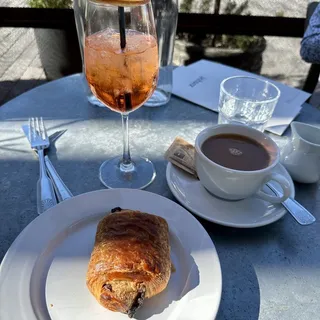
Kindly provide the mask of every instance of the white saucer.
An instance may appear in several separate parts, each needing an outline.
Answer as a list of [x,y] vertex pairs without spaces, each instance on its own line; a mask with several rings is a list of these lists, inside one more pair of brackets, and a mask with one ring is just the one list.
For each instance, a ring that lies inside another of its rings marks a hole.
[[[228,201],[217,198],[212,195],[201,185],[200,181],[189,174],[169,163],[168,162],[166,173],[167,182],[170,189],[177,200],[185,207],[193,213],[207,220],[221,225],[239,228],[251,228],[258,227],[270,224],[278,220],[286,214],[286,209],[280,204],[272,204],[262,200],[254,196],[240,201]],[[292,186],[292,191],[291,196],[293,199],[295,194],[293,181],[285,168],[280,164],[275,167],[274,172],[283,174],[289,181]],[[273,194],[266,186],[263,191]]]

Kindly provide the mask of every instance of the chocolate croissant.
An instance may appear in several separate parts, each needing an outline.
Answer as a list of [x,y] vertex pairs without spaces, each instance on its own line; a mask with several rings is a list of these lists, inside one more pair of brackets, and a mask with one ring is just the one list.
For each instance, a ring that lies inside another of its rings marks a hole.
[[159,293],[165,289],[168,283],[171,273],[171,268],[169,238],[168,225],[164,219],[158,216],[138,211],[128,210],[123,210],[119,208],[114,208],[112,212],[102,219],[98,224],[95,242],[88,268],[87,275],[87,285],[90,291],[101,305],[113,311],[117,311],[127,314],[131,318],[139,307],[142,305],[145,298],[149,298]]

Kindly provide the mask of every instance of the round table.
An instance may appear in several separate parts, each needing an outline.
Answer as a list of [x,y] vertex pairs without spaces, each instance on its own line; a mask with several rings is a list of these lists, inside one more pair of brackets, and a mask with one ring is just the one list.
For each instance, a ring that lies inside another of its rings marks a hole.
[[[74,195],[104,188],[98,177],[99,166],[105,160],[121,153],[122,149],[122,136],[120,115],[105,108],[92,107],[86,100],[82,82],[82,75],[74,75],[38,87],[12,100],[0,108],[1,133],[0,144],[0,262],[13,241],[26,225],[36,217],[36,182],[38,178],[38,162],[29,145],[21,129],[22,124],[27,124],[29,117],[42,116],[45,121],[49,134],[59,130],[68,129],[50,148],[49,155],[56,169]],[[296,184],[296,199],[316,216],[318,222],[306,227],[299,226],[288,213],[273,225],[252,229],[235,229],[221,226],[199,219],[210,235],[217,249],[221,263],[223,279],[222,301],[217,319],[304,320],[319,319],[320,309],[318,301],[320,295],[320,192],[318,184]],[[146,190],[159,194],[174,200],[166,182],[165,173],[167,163],[164,158],[165,152],[176,136],[180,136],[193,143],[200,130],[217,122],[217,114],[188,102],[173,97],[167,106],[156,108],[142,107],[130,115],[131,153],[147,156],[155,165],[157,173],[156,179]],[[306,103],[296,121],[320,124],[320,112]]]

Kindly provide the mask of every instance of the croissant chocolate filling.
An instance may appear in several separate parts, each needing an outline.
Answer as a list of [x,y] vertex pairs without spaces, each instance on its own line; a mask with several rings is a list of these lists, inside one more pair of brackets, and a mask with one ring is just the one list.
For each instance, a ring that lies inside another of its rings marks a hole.
[[103,288],[109,290],[111,293],[112,291],[112,286],[110,284],[107,284],[103,285]]
[[142,305],[144,301],[145,295],[145,287],[144,287],[140,289],[139,289],[137,294],[129,310],[128,311],[128,317],[131,318],[133,317],[135,313]]
[[112,209],[111,212],[111,213],[118,212],[122,211],[122,208],[118,207],[116,207]]

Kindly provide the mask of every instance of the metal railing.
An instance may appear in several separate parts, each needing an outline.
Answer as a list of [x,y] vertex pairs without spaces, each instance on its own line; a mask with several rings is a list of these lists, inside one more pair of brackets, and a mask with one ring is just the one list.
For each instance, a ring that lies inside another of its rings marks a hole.
[[[225,15],[221,14],[217,15],[209,14],[183,13],[179,13],[178,26],[177,32],[186,32],[196,34],[210,33],[215,34],[244,35],[272,36],[287,37],[303,37],[305,18],[274,17],[258,16]],[[0,27],[22,27],[43,28],[62,29],[75,27],[74,17],[72,9],[45,9],[23,8],[6,8],[2,7],[0,10]]]

